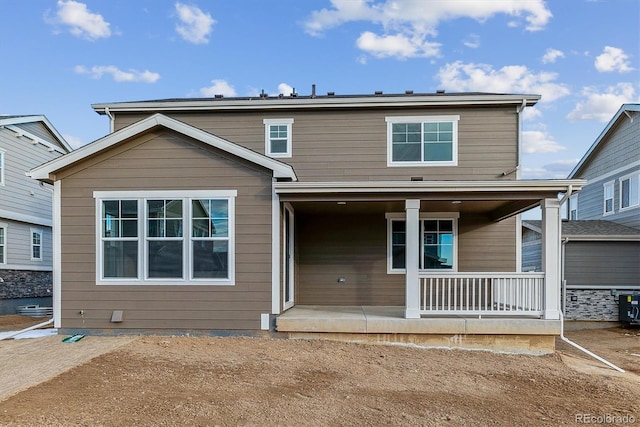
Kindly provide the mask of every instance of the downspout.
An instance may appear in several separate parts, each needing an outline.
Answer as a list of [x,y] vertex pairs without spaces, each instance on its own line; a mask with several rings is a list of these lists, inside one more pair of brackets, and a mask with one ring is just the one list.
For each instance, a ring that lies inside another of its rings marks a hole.
[[105,114],[109,117],[110,121],[110,133],[113,133],[115,127],[114,118],[110,111],[108,106],[106,106],[105,109]]
[[[583,347],[575,343],[564,336],[564,315],[566,295],[566,282],[564,278],[565,258],[565,246],[569,239],[564,239],[561,243],[561,265],[563,289],[564,296],[563,301],[562,308],[560,311],[560,324],[561,328],[560,333],[560,338],[565,342],[599,361],[621,373],[625,373],[625,371],[617,366]],[[573,191],[572,185],[569,185],[566,193],[560,201],[561,207],[571,195]],[[559,219],[560,223],[562,220],[560,217]]]
[[36,329],[37,329],[50,324],[54,322],[54,318],[52,318],[42,323],[14,332],[7,336],[0,337],[0,340],[4,340],[7,339],[12,338],[23,333]]

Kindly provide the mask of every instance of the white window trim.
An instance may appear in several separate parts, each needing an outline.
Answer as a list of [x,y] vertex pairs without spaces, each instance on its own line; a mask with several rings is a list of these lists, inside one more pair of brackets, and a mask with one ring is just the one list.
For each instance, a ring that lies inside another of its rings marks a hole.
[[[434,220],[453,220],[453,258],[452,269],[444,271],[454,272],[458,272],[458,223],[460,215],[458,212],[425,212],[420,214],[419,219],[420,221],[429,219]],[[406,221],[406,215],[403,213],[386,213],[385,217],[387,221],[387,274],[406,274],[406,269],[396,269],[392,268],[392,229],[391,222],[395,220],[401,220]],[[421,267],[420,272],[432,272],[443,271],[442,269],[422,269]],[[423,256],[423,245],[421,242],[420,247],[420,260]],[[420,236],[419,241],[422,242],[422,224],[420,224]]]
[[4,186],[5,184],[5,159],[6,155],[4,150],[0,149],[0,186]]
[[[458,124],[460,117],[459,115],[447,115],[445,116],[389,116],[384,118],[387,124],[387,167],[414,167],[437,166],[458,166]],[[427,122],[451,122],[453,126],[452,151],[452,161],[423,161],[403,162],[393,161],[392,125],[398,123],[424,123]]]
[[8,260],[7,250],[8,244],[8,225],[5,223],[0,223],[0,229],[2,229],[4,233],[4,241],[3,245],[2,245],[4,249],[3,254],[3,259],[0,260],[0,265],[4,265],[8,264],[7,260]]
[[[615,181],[610,181],[603,184],[603,216],[607,216],[615,214]],[[607,194],[607,188],[611,188],[611,192],[612,210],[607,213],[606,207],[607,197],[606,192]]]
[[[265,126],[265,154],[270,157],[275,158],[288,158],[292,157],[292,125],[294,122],[294,118],[282,118],[278,119],[264,119],[263,122]],[[275,153],[271,152],[270,125],[283,125],[287,126],[287,147],[285,153]]]
[[[96,191],[92,194],[95,200],[96,227],[96,285],[134,285],[138,286],[159,285],[202,285],[235,286],[235,199],[237,195],[237,190],[184,190],[180,191],[168,190],[160,190],[158,191]],[[229,258],[228,263],[229,273],[227,279],[201,278],[193,278],[192,264],[191,235],[190,229],[191,221],[191,199],[228,199],[228,231],[229,237],[228,242]],[[150,199],[178,199],[183,200],[183,220],[187,221],[183,227],[183,279],[167,278],[147,278],[146,233],[146,202]],[[138,200],[138,206],[138,264],[137,279],[127,278],[103,278],[102,232],[102,200]]]
[[[640,172],[635,172],[626,175],[619,178],[619,211],[622,212],[640,208]],[[623,192],[622,194],[623,186],[623,181],[633,179],[634,177],[637,178],[638,184],[638,192],[637,197],[638,203],[624,207],[622,206],[623,198]]]
[[[31,261],[43,261],[43,240],[44,234],[42,229],[30,228],[30,255]],[[40,252],[39,250],[40,257],[33,257],[33,250],[35,246],[39,246]],[[33,241],[33,235],[38,233],[40,241],[39,245],[35,245]]]
[[[579,201],[578,194],[573,194],[575,195],[570,196],[569,203],[569,220],[578,220],[579,218]],[[572,212],[575,211],[575,218],[572,218]]]

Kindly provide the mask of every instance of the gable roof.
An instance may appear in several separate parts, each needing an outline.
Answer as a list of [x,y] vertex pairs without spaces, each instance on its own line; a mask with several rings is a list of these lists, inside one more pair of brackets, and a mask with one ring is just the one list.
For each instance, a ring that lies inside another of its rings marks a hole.
[[26,136],[28,138],[51,148],[51,143],[18,127],[17,125],[38,122],[42,122],[47,129],[57,140],[60,149],[56,150],[64,154],[73,151],[73,149],[59,132],[55,128],[44,115],[4,115],[0,117],[0,126],[5,127],[13,131],[18,135]]
[[[563,220],[561,226],[561,233],[563,238],[568,238],[572,240],[598,240],[602,241],[611,240],[625,240],[640,241],[640,230],[609,221],[603,220],[573,220],[569,221]],[[542,232],[541,227],[542,221],[538,220],[526,220],[521,222],[523,226],[538,233]]]
[[99,139],[74,151],[35,168],[28,173],[30,177],[43,181],[53,181],[52,174],[57,171],[111,148],[121,142],[137,136],[157,127],[163,127],[192,138],[206,144],[271,170],[276,178],[287,178],[295,181],[297,178],[292,167],[286,164],[258,153],[192,126],[161,114],[153,115]]
[[601,133],[582,158],[570,173],[567,179],[572,179],[588,164],[592,157],[601,145],[605,144],[607,139],[615,125],[621,120],[628,116],[632,121],[631,112],[640,112],[640,104],[634,103],[630,103],[628,104],[623,104]]

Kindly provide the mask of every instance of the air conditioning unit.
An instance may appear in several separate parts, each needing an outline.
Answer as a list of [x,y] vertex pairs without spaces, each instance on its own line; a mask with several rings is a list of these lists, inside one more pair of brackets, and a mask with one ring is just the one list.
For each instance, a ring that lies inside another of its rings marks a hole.
[[633,325],[640,325],[640,294],[619,294],[619,318],[620,322],[624,322]]

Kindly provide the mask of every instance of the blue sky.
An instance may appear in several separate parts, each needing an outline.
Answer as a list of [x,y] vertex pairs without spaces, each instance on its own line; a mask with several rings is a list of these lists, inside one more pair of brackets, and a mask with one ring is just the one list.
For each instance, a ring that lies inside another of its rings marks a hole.
[[75,148],[108,134],[108,119],[92,111],[92,103],[192,97],[253,96],[264,90],[270,94],[297,92],[305,96],[316,83],[318,93],[360,94],[405,92],[468,91],[541,94],[543,98],[536,107],[527,109],[523,126],[523,178],[565,178],[623,103],[640,101],[640,0],[337,0],[204,0],[194,1],[132,0],[86,1],[0,0],[0,114],[44,114]]

